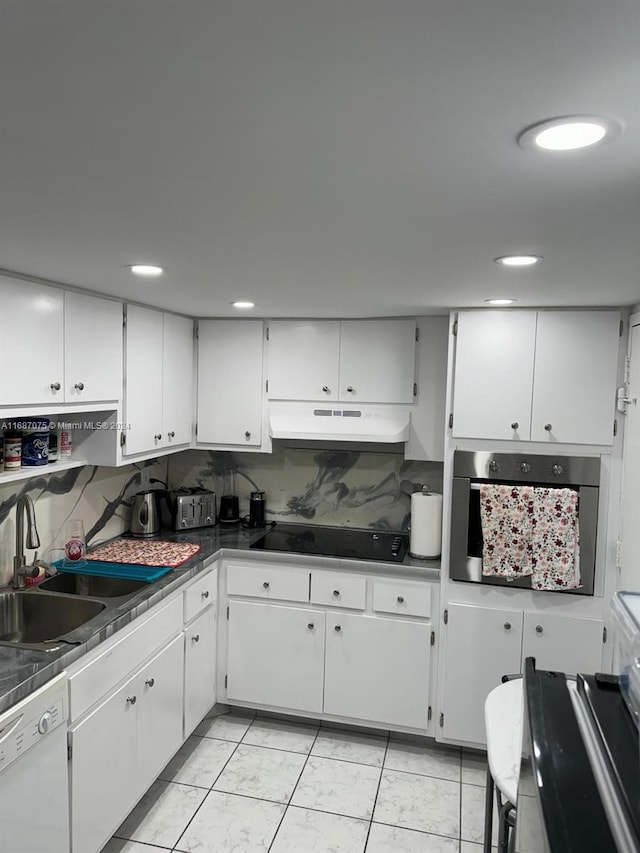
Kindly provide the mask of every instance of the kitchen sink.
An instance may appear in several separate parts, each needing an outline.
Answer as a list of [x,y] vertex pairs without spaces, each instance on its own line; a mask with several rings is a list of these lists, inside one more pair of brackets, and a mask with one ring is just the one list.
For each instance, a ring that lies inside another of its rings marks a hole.
[[39,589],[45,591],[62,593],[79,596],[86,596],[100,598],[112,598],[130,595],[149,585],[146,581],[135,580],[123,578],[96,576],[92,575],[65,573],[61,573],[39,584]]
[[48,649],[59,648],[66,635],[83,625],[106,608],[106,604],[98,601],[82,599],[72,596],[48,593],[37,590],[30,591],[12,590],[0,594],[0,644],[35,649]]

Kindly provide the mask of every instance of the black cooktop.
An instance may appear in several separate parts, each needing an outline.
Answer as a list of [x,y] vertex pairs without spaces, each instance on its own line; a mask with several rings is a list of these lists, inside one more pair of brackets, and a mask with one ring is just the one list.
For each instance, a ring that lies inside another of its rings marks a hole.
[[357,529],[286,524],[278,523],[249,547],[253,549],[298,553],[386,562],[402,562],[408,550],[408,535],[390,532],[380,532]]

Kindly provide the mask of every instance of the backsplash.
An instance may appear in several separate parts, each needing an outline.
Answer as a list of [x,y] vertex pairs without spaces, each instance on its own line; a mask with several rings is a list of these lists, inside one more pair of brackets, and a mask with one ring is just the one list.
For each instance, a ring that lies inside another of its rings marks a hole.
[[239,453],[189,450],[169,458],[169,479],[172,487],[199,486],[215,490],[219,502],[223,485],[223,472],[230,467],[236,469],[236,492],[239,498],[241,516],[248,513],[249,495],[252,490],[263,490],[266,494],[267,520],[296,522],[323,525],[347,525],[357,527],[396,530],[406,530],[410,516],[410,495],[427,483],[432,491],[442,492],[443,463],[407,461],[398,453],[369,451],[308,449],[274,445],[273,454]]
[[[45,473],[27,480],[0,485],[0,586],[11,582],[15,540],[15,507],[21,495],[28,494],[34,501],[37,527],[41,543],[38,555],[44,559],[59,559],[63,555],[51,550],[63,547],[67,520],[80,518],[84,523],[87,544],[92,546],[118,535],[129,528],[130,497],[141,488],[141,476],[143,468],[145,476],[166,479],[166,459],[115,468],[87,466],[53,474]],[[32,562],[34,551],[25,551],[27,562]]]

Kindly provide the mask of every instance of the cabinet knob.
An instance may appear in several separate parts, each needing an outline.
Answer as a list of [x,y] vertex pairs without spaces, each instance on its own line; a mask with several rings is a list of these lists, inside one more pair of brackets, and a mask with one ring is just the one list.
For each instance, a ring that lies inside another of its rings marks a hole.
[[169,439],[173,439],[175,436],[175,431],[171,431],[167,433]]
[[197,634],[192,636],[192,642],[197,643],[199,642],[200,638],[199,634]]
[[536,633],[541,634],[543,633],[543,626],[539,624],[535,626]]
[[354,392],[354,388],[352,386],[348,386],[346,390],[348,391],[346,392],[352,393]]
[[247,430],[244,434],[246,439],[249,440],[251,437],[251,432]]
[[329,386],[325,385],[323,386],[322,387],[322,391],[325,393],[329,393],[330,391],[330,390]]
[[552,431],[552,424],[549,423],[544,426],[545,431],[550,432]]
[[307,627],[308,627],[309,630],[315,629],[313,628],[315,627],[313,622],[309,622]]
[[505,621],[504,624],[504,629],[508,631],[511,629],[511,624],[509,621]]
[[162,436],[161,433],[159,433],[154,435],[154,439],[157,441],[161,440]]
[[60,382],[54,382],[50,384],[50,386],[51,390],[55,391],[59,391],[61,387],[61,386]]
[[84,389],[84,384],[85,383],[79,382],[74,385],[74,388],[79,391],[83,391]]
[[335,632],[340,633],[341,631],[341,627],[340,625],[336,625],[334,628]]
[[404,603],[404,597],[400,595],[398,596],[397,597],[397,602],[400,604]]
[[150,678],[145,681],[145,685],[151,688],[153,687],[155,683],[155,679],[154,678]]
[[208,590],[201,592],[201,598],[204,599],[208,599],[209,595],[209,591]]
[[137,699],[135,695],[133,696],[127,697],[127,703],[131,705],[135,705]]
[[512,430],[518,430],[519,428],[519,423],[515,421],[511,423],[511,426]]
[[265,589],[269,589],[270,585],[271,584],[267,581],[263,582],[263,588]]
[[333,591],[333,595],[334,597],[338,597],[340,596],[340,592],[339,589],[334,589]]

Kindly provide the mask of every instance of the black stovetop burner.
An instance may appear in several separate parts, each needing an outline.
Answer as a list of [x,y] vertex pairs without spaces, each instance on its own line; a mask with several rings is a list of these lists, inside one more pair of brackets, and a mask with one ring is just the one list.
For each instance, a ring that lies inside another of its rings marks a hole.
[[408,550],[408,535],[390,532],[381,532],[357,529],[286,524],[278,523],[253,544],[249,548],[277,551],[386,562],[402,562]]

